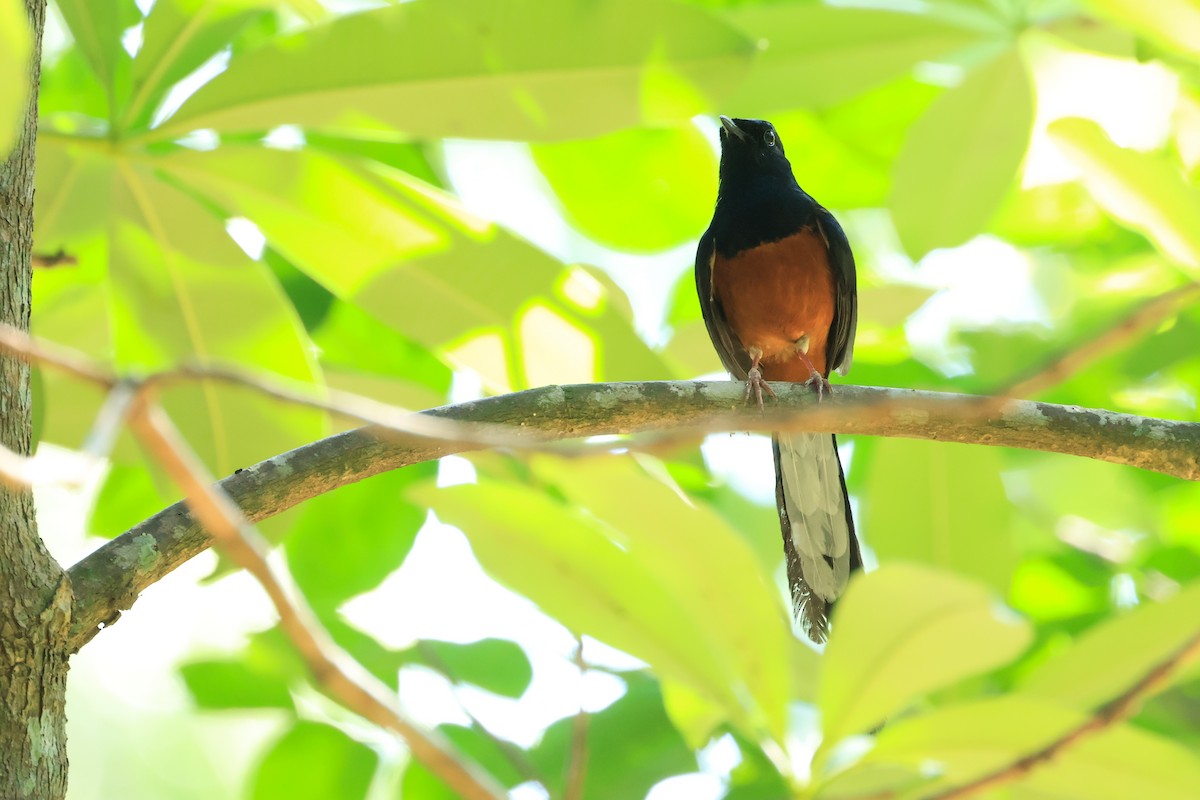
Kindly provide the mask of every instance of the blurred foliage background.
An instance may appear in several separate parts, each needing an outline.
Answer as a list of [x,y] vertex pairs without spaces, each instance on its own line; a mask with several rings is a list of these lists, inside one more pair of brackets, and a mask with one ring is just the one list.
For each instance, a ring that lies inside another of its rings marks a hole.
[[[650,0],[416,0],[407,3],[244,0],[53,0],[45,38],[37,176],[34,332],[133,371],[186,362],[233,363],[418,409],[546,383],[690,378],[718,371],[695,301],[690,256],[716,199],[715,113],[774,121],[802,186],[842,220],[859,259],[860,323],[853,382],[989,394],[1029,378],[1039,399],[1193,420],[1200,374],[1200,193],[1200,5],[1191,0],[935,0],[921,4]],[[1159,475],[1056,455],[866,437],[847,442],[848,480],[874,572],[851,587],[824,655],[795,639],[786,608],[764,440],[723,436],[672,453],[574,462],[485,454],[407,469],[326,495],[264,526],[335,639],[519,798],[728,798],[926,796],[997,769],[1070,729],[1194,635],[1200,612],[1200,502],[1193,487]],[[71,695],[72,797],[439,798],[454,796],[390,741],[315,694],[254,589],[207,557],[167,579],[77,658]],[[1194,670],[1173,681],[1133,718],[1085,741],[1007,789],[1012,798],[1200,797],[1200,684]],[[341,423],[225,386],[171,389],[166,408],[220,475],[331,433]],[[45,535],[66,562],[174,501],[176,494],[129,440],[91,495],[42,494]],[[103,398],[46,371],[35,379],[41,445],[77,447]],[[18,75],[26,45],[19,4],[0,1],[0,74]],[[1,120],[16,119],[20,81],[0,81]],[[1083,354],[1064,372],[1043,369],[1069,353]]]

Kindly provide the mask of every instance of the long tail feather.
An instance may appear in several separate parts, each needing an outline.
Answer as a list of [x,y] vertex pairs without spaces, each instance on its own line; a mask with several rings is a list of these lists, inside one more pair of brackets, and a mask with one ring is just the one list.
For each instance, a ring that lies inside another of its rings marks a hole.
[[807,635],[816,642],[823,642],[827,636],[829,615],[834,601],[844,592],[852,570],[861,569],[861,557],[835,438],[831,434],[782,434],[773,439],[776,474],[776,495],[785,552],[785,558],[794,611]]

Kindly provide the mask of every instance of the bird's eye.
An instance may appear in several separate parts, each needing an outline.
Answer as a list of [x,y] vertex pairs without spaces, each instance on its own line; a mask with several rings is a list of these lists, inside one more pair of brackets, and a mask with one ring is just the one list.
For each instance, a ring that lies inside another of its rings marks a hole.
[[776,133],[772,130],[767,130],[764,136],[764,140],[765,144],[769,147],[774,147],[776,143]]

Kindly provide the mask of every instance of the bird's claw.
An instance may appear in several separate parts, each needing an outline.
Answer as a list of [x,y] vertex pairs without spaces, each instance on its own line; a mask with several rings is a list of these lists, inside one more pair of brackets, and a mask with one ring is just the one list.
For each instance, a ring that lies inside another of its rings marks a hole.
[[831,393],[832,388],[830,382],[819,372],[814,369],[811,374],[810,378],[803,384],[806,386],[811,386],[816,393],[818,402],[820,402],[826,393]]
[[764,379],[761,370],[758,366],[754,366],[747,372],[747,377],[743,402],[749,403],[752,392],[761,412],[764,412],[763,393],[764,391],[772,397],[776,397],[775,393]]

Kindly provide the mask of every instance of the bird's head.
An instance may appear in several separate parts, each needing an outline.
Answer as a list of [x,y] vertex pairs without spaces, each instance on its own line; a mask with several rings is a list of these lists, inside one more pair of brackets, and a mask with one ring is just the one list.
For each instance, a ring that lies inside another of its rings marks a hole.
[[720,176],[723,183],[728,180],[750,180],[761,177],[778,177],[793,181],[791,166],[784,153],[784,147],[773,125],[769,121],[754,119],[733,119],[721,115],[720,141],[721,145]]

